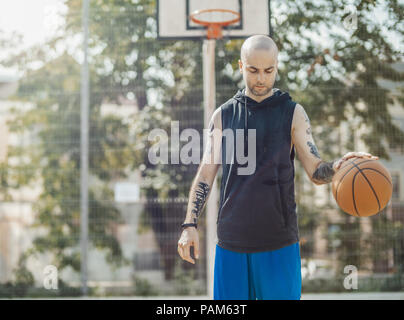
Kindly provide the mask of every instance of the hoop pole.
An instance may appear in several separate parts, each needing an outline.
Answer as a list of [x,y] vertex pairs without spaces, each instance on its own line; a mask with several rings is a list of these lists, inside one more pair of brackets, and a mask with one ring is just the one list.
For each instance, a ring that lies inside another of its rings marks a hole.
[[80,259],[81,263],[81,289],[83,297],[88,295],[88,231],[89,233],[88,224],[89,207],[88,200],[89,176],[89,91],[89,79],[88,56],[88,45],[89,29],[88,25],[89,15],[89,0],[84,0],[82,4],[83,13],[82,13],[83,45],[84,59],[81,70],[81,114],[80,157],[80,206],[81,210],[80,219],[80,235],[81,255]]
[[273,35],[273,30],[271,22],[271,18],[272,14],[271,9],[271,2],[272,1],[268,0],[268,7],[269,15],[268,13],[269,17],[269,35],[272,39]]
[[[216,232],[216,223],[218,208],[219,193],[217,183],[215,178],[211,192],[206,205],[206,228],[207,276],[207,288],[210,299],[213,299],[214,261],[216,240],[217,235]],[[209,122],[212,116],[216,106],[216,102],[215,95],[216,91],[215,84],[215,47],[216,39],[205,39],[203,45],[203,79],[204,101],[204,128],[208,128]]]

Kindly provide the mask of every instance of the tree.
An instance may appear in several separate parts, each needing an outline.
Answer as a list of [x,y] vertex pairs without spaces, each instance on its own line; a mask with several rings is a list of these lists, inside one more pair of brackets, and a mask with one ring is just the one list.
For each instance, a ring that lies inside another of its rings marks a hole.
[[[36,70],[26,70],[16,95],[16,99],[32,102],[35,106],[25,113],[14,109],[14,120],[9,124],[10,130],[21,135],[31,134],[30,144],[10,148],[9,159],[14,158],[20,159],[16,165],[10,160],[6,167],[9,184],[16,188],[26,185],[34,186],[39,184],[42,190],[38,200],[33,207],[36,213],[36,220],[34,225],[45,233],[34,240],[31,252],[52,254],[53,263],[60,271],[69,266],[75,271],[80,271],[80,254],[79,250],[80,232],[80,130],[79,111],[80,105],[79,84],[80,66],[69,54],[65,53]],[[125,170],[129,164],[132,154],[128,140],[128,128],[119,117],[112,116],[104,117],[100,114],[101,102],[94,93],[91,106],[90,144],[91,148],[90,157],[91,178],[97,180],[97,184],[92,184],[89,196],[89,233],[91,243],[97,248],[106,252],[107,260],[115,266],[119,266],[125,261],[115,234],[115,226],[122,221],[119,212],[114,206],[112,192],[108,186],[109,180],[127,176]],[[18,62],[25,58],[29,60],[24,54],[9,62]]]

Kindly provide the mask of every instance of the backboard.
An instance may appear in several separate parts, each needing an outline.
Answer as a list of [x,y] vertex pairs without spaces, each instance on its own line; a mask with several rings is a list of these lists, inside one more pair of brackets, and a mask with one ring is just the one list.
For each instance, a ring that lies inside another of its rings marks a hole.
[[202,39],[206,38],[206,28],[193,22],[189,19],[189,15],[196,10],[209,9],[228,9],[240,13],[241,18],[239,22],[229,26],[223,27],[223,36],[226,38],[246,38],[255,34],[264,34],[269,35],[269,0],[173,0],[157,0],[157,12],[158,34],[158,39],[176,39],[180,40],[189,39]]

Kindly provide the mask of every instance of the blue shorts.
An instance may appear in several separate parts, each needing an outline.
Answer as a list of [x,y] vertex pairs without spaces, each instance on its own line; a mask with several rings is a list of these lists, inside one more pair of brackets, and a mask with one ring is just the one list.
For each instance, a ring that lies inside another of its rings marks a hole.
[[216,245],[214,272],[214,291],[213,300],[300,300],[301,294],[301,266],[299,242],[277,250],[253,253],[241,253],[227,250]]

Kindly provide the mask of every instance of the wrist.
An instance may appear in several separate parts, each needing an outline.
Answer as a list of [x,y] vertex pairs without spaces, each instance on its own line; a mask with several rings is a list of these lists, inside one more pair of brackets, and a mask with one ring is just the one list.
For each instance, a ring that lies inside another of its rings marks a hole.
[[181,223],[181,227],[182,229],[191,228],[189,227],[197,229],[197,224],[195,223],[183,223],[182,225]]

